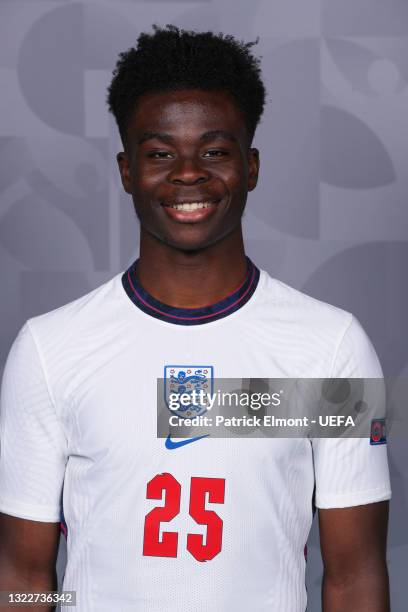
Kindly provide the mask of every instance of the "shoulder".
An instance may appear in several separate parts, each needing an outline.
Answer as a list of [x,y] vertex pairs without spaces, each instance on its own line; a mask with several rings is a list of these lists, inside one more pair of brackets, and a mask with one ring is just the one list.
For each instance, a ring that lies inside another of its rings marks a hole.
[[278,317],[281,328],[286,328],[288,338],[297,339],[299,346],[308,346],[311,352],[316,354],[327,354],[325,349],[329,349],[332,356],[329,370],[332,376],[339,377],[382,377],[381,367],[374,347],[363,326],[353,313],[341,308],[313,297],[263,272],[263,289],[260,307],[272,317]]
[[261,298],[259,302],[259,307],[275,318],[278,317],[283,322],[291,325],[298,330],[302,329],[304,333],[316,333],[322,336],[339,338],[352,323],[354,317],[350,312],[336,306],[315,298],[271,276],[267,272],[262,271],[262,281]]
[[68,346],[72,340],[80,338],[83,333],[91,333],[99,328],[103,328],[107,321],[111,321],[118,306],[118,300],[120,288],[121,272],[86,294],[57,308],[28,319],[24,326],[29,328],[34,338],[40,340],[42,344]]

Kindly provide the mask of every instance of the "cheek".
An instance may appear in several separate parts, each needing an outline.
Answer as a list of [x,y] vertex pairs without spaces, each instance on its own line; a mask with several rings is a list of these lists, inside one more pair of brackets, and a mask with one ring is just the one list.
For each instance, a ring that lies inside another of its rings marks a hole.
[[153,173],[148,169],[144,167],[140,166],[135,168],[135,171],[132,176],[132,183],[133,193],[140,198],[145,199],[150,199],[155,190],[159,184],[163,182],[163,177],[159,176],[157,172]]
[[147,163],[147,159],[140,155],[136,155],[132,167],[132,176],[134,185],[140,189],[149,189],[150,185],[160,180],[158,170],[158,168],[153,168],[151,164]]
[[245,199],[247,191],[247,185],[245,176],[241,176],[239,177],[235,177],[234,180],[231,180],[228,185],[231,198],[238,204],[238,201]]
[[231,191],[241,191],[246,188],[248,174],[248,170],[244,163],[238,163],[240,164],[235,164],[229,168],[225,168],[223,172],[223,177],[225,182],[229,187]]
[[212,173],[214,183],[218,181],[224,185],[231,195],[240,194],[246,190],[247,176],[246,170],[244,166],[238,166],[234,165],[234,167],[228,168],[224,167],[218,171],[215,168]]

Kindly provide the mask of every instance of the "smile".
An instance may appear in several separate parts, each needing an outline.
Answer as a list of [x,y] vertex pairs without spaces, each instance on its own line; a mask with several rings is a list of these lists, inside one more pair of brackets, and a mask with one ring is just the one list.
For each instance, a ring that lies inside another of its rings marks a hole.
[[212,217],[217,209],[218,205],[222,200],[222,198],[219,199],[198,201],[193,199],[190,201],[180,201],[174,200],[161,203],[168,216],[174,221],[180,223],[197,223],[205,221]]
[[163,202],[162,205],[168,208],[185,212],[192,212],[203,209],[209,208],[214,205],[219,203],[219,199],[215,200],[201,201],[195,201],[193,200],[188,202],[186,201],[180,202],[174,201],[176,202]]
[[214,202],[209,201],[207,202],[197,202],[177,203],[169,204],[168,206],[177,210],[188,211],[193,211],[205,208],[209,208],[212,205],[216,203]]

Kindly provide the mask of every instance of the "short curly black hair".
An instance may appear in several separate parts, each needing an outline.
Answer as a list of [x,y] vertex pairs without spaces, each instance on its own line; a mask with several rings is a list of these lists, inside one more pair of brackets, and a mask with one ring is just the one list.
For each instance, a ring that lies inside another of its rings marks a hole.
[[220,33],[187,31],[170,24],[163,28],[153,25],[154,34],[141,33],[137,40],[137,45],[120,54],[108,92],[107,103],[116,120],[123,143],[125,144],[127,125],[136,107],[138,98],[146,92],[187,89],[216,90],[227,90],[233,96],[244,115],[250,142],[261,117],[265,103],[266,92],[261,78],[260,61],[250,53],[250,48],[259,41],[241,43],[231,35]]

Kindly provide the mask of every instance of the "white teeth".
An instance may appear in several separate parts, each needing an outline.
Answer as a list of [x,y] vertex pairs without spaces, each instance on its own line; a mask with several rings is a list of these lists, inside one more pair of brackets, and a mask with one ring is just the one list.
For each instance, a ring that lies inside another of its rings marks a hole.
[[187,211],[193,211],[201,209],[210,207],[212,203],[210,202],[191,202],[189,203],[180,203],[170,204],[170,207],[178,210]]

